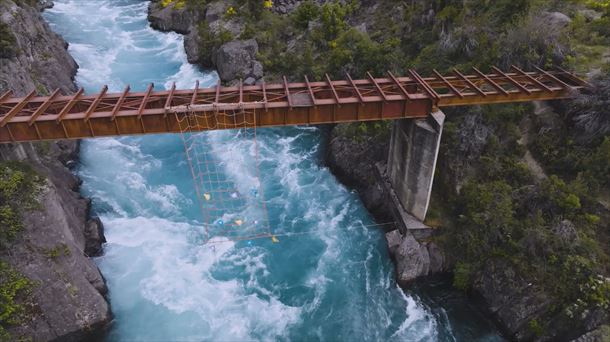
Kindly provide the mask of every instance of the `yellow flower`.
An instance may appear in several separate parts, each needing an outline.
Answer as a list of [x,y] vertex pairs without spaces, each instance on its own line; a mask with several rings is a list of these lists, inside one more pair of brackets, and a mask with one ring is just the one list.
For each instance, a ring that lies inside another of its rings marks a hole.
[[273,1],[271,0],[264,0],[263,3],[263,7],[267,9],[269,9],[273,7]]

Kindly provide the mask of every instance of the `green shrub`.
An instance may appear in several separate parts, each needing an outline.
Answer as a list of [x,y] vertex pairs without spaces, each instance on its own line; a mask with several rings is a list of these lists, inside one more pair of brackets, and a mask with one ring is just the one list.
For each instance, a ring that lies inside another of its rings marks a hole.
[[323,29],[325,39],[328,41],[332,41],[338,37],[340,33],[347,29],[348,25],[346,21],[346,18],[351,11],[351,7],[343,5],[337,2],[330,2],[324,4],[321,9],[320,17]]
[[533,319],[529,321],[528,326],[528,327],[536,337],[542,336],[543,332],[542,326],[540,324],[537,319]]
[[462,262],[458,262],[455,267],[453,273],[454,278],[453,281],[453,286],[459,290],[466,291],[470,289],[471,285],[472,269],[471,265]]
[[0,58],[11,58],[15,56],[17,52],[17,45],[16,39],[12,32],[6,23],[0,21]]
[[0,247],[6,247],[17,235],[22,228],[22,224],[20,216],[23,211],[37,208],[37,197],[43,180],[39,177],[33,169],[27,164],[16,162],[2,162],[0,168]]
[[8,334],[3,330],[11,325],[20,324],[27,314],[26,308],[22,303],[31,293],[33,287],[33,283],[14,269],[4,261],[0,261],[0,336]]
[[212,60],[212,56],[213,52],[217,50],[220,46],[229,41],[233,40],[233,36],[231,32],[225,29],[221,29],[220,32],[216,33],[211,30],[207,21],[203,21],[198,25],[198,29],[200,40],[200,60],[203,65],[209,67],[213,65]]
[[291,15],[293,20],[296,27],[304,30],[308,28],[309,22],[318,19],[320,15],[320,7],[312,0],[308,0],[301,3]]

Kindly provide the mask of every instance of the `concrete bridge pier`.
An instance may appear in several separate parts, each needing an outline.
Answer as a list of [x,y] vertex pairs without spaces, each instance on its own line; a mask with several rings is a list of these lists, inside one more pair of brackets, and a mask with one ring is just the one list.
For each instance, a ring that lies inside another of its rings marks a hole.
[[387,175],[398,200],[405,211],[424,222],[429,205],[433,181],[445,116],[440,110],[436,110],[425,119],[406,119],[396,120],[393,124],[387,168]]

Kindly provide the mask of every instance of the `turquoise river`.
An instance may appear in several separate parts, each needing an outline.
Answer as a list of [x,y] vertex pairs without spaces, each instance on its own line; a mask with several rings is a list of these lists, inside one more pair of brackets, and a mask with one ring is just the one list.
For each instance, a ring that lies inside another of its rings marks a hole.
[[[180,135],[166,135],[99,139],[83,141],[80,163],[76,171],[83,181],[82,192],[93,199],[93,208],[105,225],[107,241],[104,255],[96,260],[110,288],[109,297],[115,319],[107,337],[108,341],[235,341],[258,340],[303,341],[496,341],[503,340],[490,322],[444,281],[433,282],[404,291],[397,286],[381,228],[373,226],[374,222],[355,194],[339,183],[322,163],[324,133],[316,127],[258,129],[256,152],[249,135],[234,131],[220,131],[197,135],[217,170],[239,190],[260,186],[271,229],[274,233],[297,232],[301,235],[279,237],[279,244],[266,239],[205,245],[200,244],[203,220]],[[159,90],[175,81],[180,88],[192,87],[197,79],[203,87],[217,83],[216,73],[187,64],[181,35],[154,31],[146,20],[148,1],[128,0],[55,0],[55,6],[43,13],[53,28],[69,42],[69,50],[80,66],[76,80],[87,92],[96,92],[106,83],[112,91],[121,91],[127,83],[135,90],[142,90],[152,81]],[[259,155],[260,171],[248,162],[255,153]]]

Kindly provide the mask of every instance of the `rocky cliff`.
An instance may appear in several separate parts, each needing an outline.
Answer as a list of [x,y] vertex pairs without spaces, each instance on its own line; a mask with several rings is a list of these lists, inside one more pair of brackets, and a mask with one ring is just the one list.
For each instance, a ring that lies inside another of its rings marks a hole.
[[22,1],[2,0],[0,4],[0,22],[2,26],[2,47],[0,69],[0,90],[12,89],[16,94],[26,94],[34,89],[43,94],[58,88],[68,94],[76,89],[73,80],[77,67],[76,63],[67,52],[67,43],[58,35],[54,33],[40,15],[38,6],[31,6],[28,1]]
[[[3,238],[10,232],[15,234],[1,244],[0,261],[11,269],[11,273],[3,273],[2,317],[0,338],[20,338],[38,341],[56,340],[75,341],[95,337],[111,320],[110,307],[104,296],[107,292],[105,282],[96,265],[90,257],[100,255],[103,241],[103,229],[99,220],[89,218],[89,202],[78,193],[80,182],[65,165],[73,165],[78,156],[78,141],[63,142],[59,141],[33,144],[0,145],[0,162],[3,182],[10,178],[13,167],[27,167],[32,170],[24,176],[41,180],[30,210],[15,208],[9,203],[0,203],[3,210]],[[0,93],[10,89],[17,95],[23,95],[33,90],[43,94],[58,88],[67,94],[75,90],[73,79],[78,66],[66,50],[67,44],[61,37],[54,33],[40,15],[40,8],[26,1],[1,0],[0,5],[0,23],[2,31],[2,53],[0,57]],[[17,201],[14,191],[2,188],[3,202],[9,194]],[[6,214],[12,207],[19,213],[19,219]],[[22,280],[12,283],[7,274]],[[4,187],[12,183],[3,183]]]

